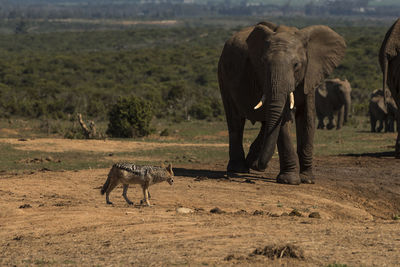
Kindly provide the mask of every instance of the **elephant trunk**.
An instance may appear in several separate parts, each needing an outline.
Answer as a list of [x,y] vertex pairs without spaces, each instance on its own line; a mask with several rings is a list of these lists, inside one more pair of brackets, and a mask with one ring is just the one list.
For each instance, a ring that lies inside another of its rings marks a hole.
[[350,92],[348,95],[347,93],[345,97],[344,114],[344,123],[347,123],[348,119],[348,118],[351,114],[350,115],[351,109],[351,97]]
[[267,113],[267,119],[265,123],[264,137],[261,146],[257,169],[264,170],[271,159],[274,153],[278,138],[282,121],[284,117],[285,112],[289,112],[289,109],[294,107],[294,98],[293,94],[294,88],[294,78],[290,79],[291,75],[287,71],[279,69],[271,72],[269,87],[270,89],[265,91],[262,99],[269,99],[265,104],[265,109]]
[[387,77],[388,73],[388,60],[386,56],[383,59],[383,84],[382,88],[383,92],[384,102],[385,106],[387,105],[386,92]]

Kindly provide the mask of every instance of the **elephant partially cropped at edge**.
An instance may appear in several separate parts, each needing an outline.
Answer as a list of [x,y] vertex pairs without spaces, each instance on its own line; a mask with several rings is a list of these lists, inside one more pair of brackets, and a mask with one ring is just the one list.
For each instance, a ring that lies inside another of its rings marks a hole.
[[[316,112],[318,120],[317,129],[324,129],[325,126],[323,121],[325,117],[328,117],[329,121],[327,125],[327,129],[333,129],[336,125],[336,129],[341,129],[343,125],[347,122],[351,108],[351,93],[352,89],[350,84],[347,79],[343,80],[337,79],[328,79],[324,81],[321,85],[317,87],[315,94],[316,108]],[[337,116],[336,124],[334,121],[334,115],[338,115]]]
[[[387,89],[385,97],[382,89],[375,89],[371,94],[369,104],[369,112],[370,118],[371,132],[381,132],[383,128],[385,132],[394,132],[395,125],[395,121],[399,119],[397,106],[389,91]],[[378,127],[376,126],[378,121]],[[396,123],[399,125],[399,122]]]
[[[400,19],[398,19],[391,27],[386,34],[381,46],[379,56],[379,60],[382,72],[383,72],[383,91],[385,92],[386,88],[386,84],[389,88],[392,96],[397,106],[400,107]],[[395,157],[400,159],[400,127],[397,127],[398,134],[395,146]]]
[[[339,63],[344,56],[346,44],[343,38],[327,26],[317,25],[299,29],[292,27],[278,26],[270,22],[260,22],[259,24],[244,29],[235,34],[226,42],[219,60],[218,71],[219,84],[227,121],[229,133],[229,162],[227,168],[228,172],[246,173],[251,169],[264,172],[277,144],[280,163],[280,172],[277,177],[277,182],[288,184],[314,183],[314,177],[312,169],[313,145],[315,126],[315,99],[314,90],[333,70]],[[259,134],[252,144],[246,159],[243,147],[243,132],[246,119],[254,123],[260,120],[261,126]],[[297,141],[297,155],[289,134],[290,111],[296,105],[295,117]]]

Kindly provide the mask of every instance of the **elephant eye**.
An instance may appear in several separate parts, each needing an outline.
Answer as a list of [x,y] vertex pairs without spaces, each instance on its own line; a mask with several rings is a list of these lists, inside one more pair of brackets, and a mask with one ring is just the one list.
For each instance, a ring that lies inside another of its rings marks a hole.
[[294,70],[297,71],[300,69],[300,63],[299,62],[295,62],[293,65]]

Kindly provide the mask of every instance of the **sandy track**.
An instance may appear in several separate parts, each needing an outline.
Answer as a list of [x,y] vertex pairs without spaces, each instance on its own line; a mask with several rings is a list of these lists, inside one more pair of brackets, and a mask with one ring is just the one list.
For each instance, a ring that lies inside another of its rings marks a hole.
[[47,138],[29,139],[22,139],[25,141],[20,141],[20,139],[10,138],[0,138],[0,142],[15,145],[16,149],[33,151],[54,152],[82,151],[99,152],[130,152],[134,150],[151,150],[156,148],[173,147],[228,147],[228,144],[196,143],[170,143],[131,141],[101,140],[86,140],[64,139]]

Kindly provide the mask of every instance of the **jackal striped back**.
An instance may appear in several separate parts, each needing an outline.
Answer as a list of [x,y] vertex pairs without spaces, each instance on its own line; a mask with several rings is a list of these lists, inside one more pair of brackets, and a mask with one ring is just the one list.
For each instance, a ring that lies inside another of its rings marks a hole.
[[153,178],[153,182],[160,182],[165,180],[173,176],[172,168],[170,173],[169,173],[165,167],[152,166],[140,165],[136,165],[132,163],[116,163],[112,166],[129,172],[132,173],[137,176],[141,176],[143,177],[151,175]]

